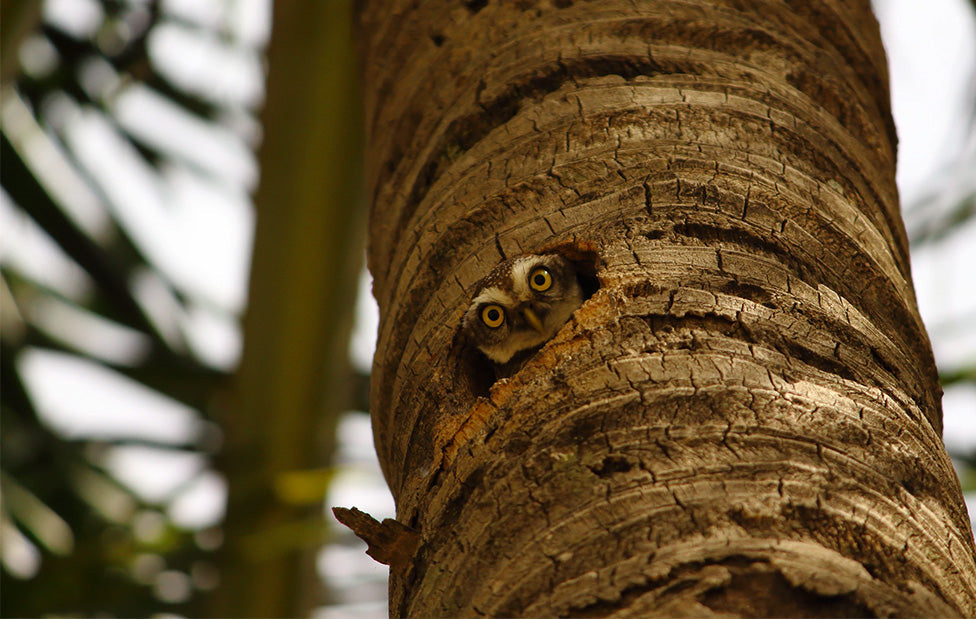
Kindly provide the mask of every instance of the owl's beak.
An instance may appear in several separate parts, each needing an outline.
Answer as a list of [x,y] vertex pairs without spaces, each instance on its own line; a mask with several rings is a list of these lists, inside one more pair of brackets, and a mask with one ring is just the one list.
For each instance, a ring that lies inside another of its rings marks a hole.
[[542,322],[536,313],[531,308],[525,307],[522,311],[524,317],[534,330],[543,335],[546,333]]

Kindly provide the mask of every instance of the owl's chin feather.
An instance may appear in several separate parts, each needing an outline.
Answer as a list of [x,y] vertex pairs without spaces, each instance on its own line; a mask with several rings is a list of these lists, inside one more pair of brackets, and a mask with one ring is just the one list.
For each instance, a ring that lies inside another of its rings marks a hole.
[[551,333],[540,333],[534,330],[522,330],[511,333],[504,341],[494,345],[479,346],[479,348],[489,359],[498,364],[505,364],[521,352],[533,351],[547,341],[558,328]]
[[516,352],[507,362],[494,364],[495,375],[495,379],[498,380],[511,377],[520,370],[531,357],[538,351],[542,344],[537,347]]

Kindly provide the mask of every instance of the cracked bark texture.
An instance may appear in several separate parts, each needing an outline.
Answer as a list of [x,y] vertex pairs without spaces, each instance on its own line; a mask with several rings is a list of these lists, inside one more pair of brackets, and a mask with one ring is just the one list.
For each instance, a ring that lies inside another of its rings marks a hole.
[[[976,568],[971,530],[955,473],[941,443],[940,390],[927,336],[917,312],[894,179],[896,138],[890,114],[885,57],[868,1],[792,1],[371,0],[363,3],[359,17],[367,131],[367,183],[372,206],[369,260],[382,319],[371,396],[377,448],[402,522],[421,534],[414,561],[390,574],[393,616],[443,616],[976,615]],[[486,388],[485,367],[465,362],[451,343],[476,281],[501,260],[553,244],[597,250],[599,288],[566,326],[514,376]]]

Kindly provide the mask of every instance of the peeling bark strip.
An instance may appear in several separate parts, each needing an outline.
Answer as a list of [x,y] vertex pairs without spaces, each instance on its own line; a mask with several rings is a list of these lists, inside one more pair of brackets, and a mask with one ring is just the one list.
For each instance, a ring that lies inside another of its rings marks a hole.
[[[940,393],[930,347],[916,309],[894,179],[894,141],[883,51],[868,1],[608,0],[371,0],[360,12],[372,224],[369,260],[382,317],[371,398],[378,453],[397,502],[398,519],[420,533],[420,547],[391,579],[392,616],[661,615],[976,615],[976,563],[970,526],[954,471],[941,444]],[[486,360],[451,346],[474,284],[501,260],[552,245],[597,250],[596,290],[565,327],[511,378],[493,383]]]

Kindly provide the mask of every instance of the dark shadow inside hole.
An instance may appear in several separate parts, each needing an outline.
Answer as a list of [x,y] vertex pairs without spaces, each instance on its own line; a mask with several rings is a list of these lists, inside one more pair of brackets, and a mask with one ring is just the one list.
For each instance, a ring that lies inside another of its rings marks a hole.
[[583,290],[584,302],[593,296],[600,287],[598,273],[602,266],[602,261],[598,252],[593,244],[579,241],[570,241],[550,245],[537,253],[558,253],[574,265],[581,286]]
[[475,397],[488,397],[490,388],[497,379],[496,372],[494,365],[489,359],[472,345],[468,344],[461,353],[458,365],[462,378],[466,382],[469,392]]

